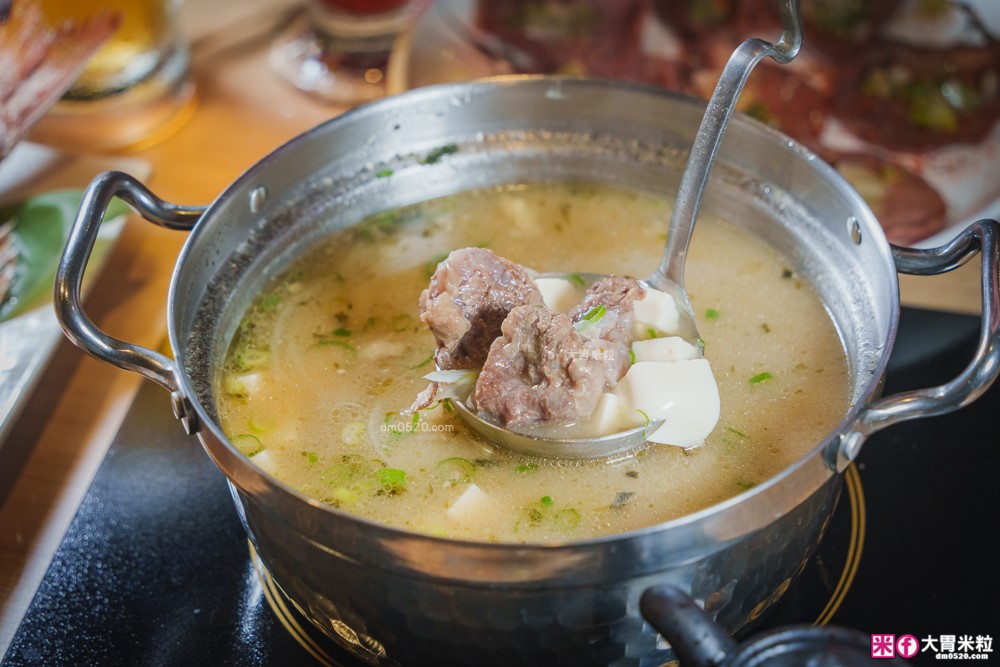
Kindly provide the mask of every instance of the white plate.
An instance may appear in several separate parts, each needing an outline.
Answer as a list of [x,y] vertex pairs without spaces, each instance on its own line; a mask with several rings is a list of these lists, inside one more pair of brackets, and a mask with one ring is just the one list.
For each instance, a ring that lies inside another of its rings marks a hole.
[[[0,323],[0,447],[2,447],[12,427],[31,394],[63,334],[50,303],[44,303],[18,316]],[[33,195],[70,188],[82,189],[98,174],[107,170],[123,170],[144,181],[151,174],[151,164],[142,160],[112,156],[76,155],[32,143],[21,143],[0,164],[0,204],[14,203]],[[99,272],[110,252],[124,224],[125,215],[102,224],[98,242],[88,267],[84,289]]]

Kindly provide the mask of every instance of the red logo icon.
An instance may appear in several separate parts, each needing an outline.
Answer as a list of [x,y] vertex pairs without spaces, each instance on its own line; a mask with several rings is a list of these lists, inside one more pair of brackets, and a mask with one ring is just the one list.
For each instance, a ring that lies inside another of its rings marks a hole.
[[894,634],[871,634],[871,658],[894,658],[896,654],[896,639]]
[[906,658],[910,658],[914,656],[918,653],[920,644],[919,640],[914,636],[910,634],[905,634],[899,636],[896,640],[895,645],[896,653],[901,657]]

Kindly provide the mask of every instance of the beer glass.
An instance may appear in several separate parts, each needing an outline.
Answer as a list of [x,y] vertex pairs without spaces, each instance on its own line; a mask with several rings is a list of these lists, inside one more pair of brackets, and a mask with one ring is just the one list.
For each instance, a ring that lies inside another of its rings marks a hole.
[[65,144],[69,147],[115,150],[140,147],[153,142],[171,132],[188,116],[193,102],[194,85],[189,73],[189,52],[187,40],[178,26],[178,0],[36,0],[52,26],[70,20],[82,20],[100,13],[117,16],[118,29],[89,60],[80,76],[50,113],[39,125],[33,137],[49,143]]
[[270,52],[270,64],[278,74],[297,88],[331,102],[351,105],[368,101],[384,96],[386,69],[390,52],[397,37],[415,18],[427,0],[307,0],[302,15],[277,37]]

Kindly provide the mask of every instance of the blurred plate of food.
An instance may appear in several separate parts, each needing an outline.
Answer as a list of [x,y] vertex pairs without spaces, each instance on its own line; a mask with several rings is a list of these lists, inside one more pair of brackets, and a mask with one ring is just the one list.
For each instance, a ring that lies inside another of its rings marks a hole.
[[[789,67],[764,62],[752,75],[740,99],[739,110],[791,136],[837,168],[870,204],[891,242],[929,247],[947,241],[974,219],[1000,216],[1000,38],[1000,4],[994,0],[971,0],[961,3],[938,0],[801,0],[806,37],[802,53]],[[388,74],[389,91],[397,92],[426,85],[511,73],[579,74],[641,82],[708,99],[727,58],[739,42],[753,35],[773,40],[780,32],[777,0],[512,0],[500,3],[477,0],[437,0],[395,47]]]
[[[0,274],[0,448],[40,377],[48,360],[63,336],[51,304],[55,271],[71,225],[83,195],[83,188],[99,173],[109,170],[124,170],[143,180],[149,176],[151,169],[148,162],[136,158],[71,154],[54,148],[22,142],[0,163],[0,254],[3,258]],[[109,209],[89,263],[84,288],[88,288],[105,263],[124,225],[128,208],[117,200]]]

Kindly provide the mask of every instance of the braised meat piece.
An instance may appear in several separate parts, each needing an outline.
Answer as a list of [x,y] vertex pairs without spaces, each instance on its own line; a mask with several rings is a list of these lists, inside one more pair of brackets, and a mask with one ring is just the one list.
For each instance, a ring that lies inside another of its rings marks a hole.
[[557,423],[585,419],[592,414],[605,388],[605,341],[580,335],[567,315],[539,306],[521,306],[512,310],[502,324],[502,336],[491,345],[488,357],[476,384],[472,399],[477,410],[494,418],[500,425],[508,427],[547,423]]
[[543,305],[542,295],[527,271],[523,267],[496,255],[488,249],[466,248],[452,252],[438,267],[419,299],[420,318],[430,327],[438,343],[435,360],[439,369],[464,369],[479,368],[485,362],[492,343],[500,335],[502,323],[512,309],[524,305]]
[[611,387],[626,373],[630,365],[630,351],[633,340],[634,303],[645,295],[645,289],[634,279],[608,275],[590,286],[581,302],[570,314],[571,319],[584,336],[603,340],[604,346],[601,358],[605,365],[605,378],[607,386]]

